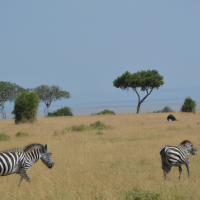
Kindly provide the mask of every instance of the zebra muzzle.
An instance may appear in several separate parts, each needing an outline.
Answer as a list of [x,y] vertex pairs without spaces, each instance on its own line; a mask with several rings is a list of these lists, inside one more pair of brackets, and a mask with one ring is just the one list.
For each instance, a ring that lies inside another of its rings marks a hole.
[[48,168],[52,168],[54,164],[55,163],[51,163],[48,167]]

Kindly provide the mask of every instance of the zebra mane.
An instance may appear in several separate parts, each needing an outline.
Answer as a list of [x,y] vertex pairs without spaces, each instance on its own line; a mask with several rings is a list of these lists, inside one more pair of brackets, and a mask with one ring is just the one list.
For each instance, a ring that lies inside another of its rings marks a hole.
[[0,153],[6,153],[15,152],[24,151],[21,149],[8,149],[10,150],[6,150],[0,151]]
[[31,150],[39,147],[39,148],[43,148],[43,145],[39,144],[32,143],[34,144],[31,144],[27,146],[23,149],[24,152],[29,151]]
[[192,143],[188,140],[185,140],[181,142],[180,145],[183,145],[187,143]]

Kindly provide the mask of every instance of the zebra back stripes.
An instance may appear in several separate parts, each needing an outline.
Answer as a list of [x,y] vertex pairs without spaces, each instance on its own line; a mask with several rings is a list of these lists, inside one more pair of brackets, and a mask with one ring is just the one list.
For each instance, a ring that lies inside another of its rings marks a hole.
[[172,146],[166,145],[162,148],[160,152],[162,164],[162,168],[164,173],[165,179],[166,177],[170,180],[168,176],[168,173],[172,170],[173,166],[178,166],[179,168],[180,176],[179,174],[179,178],[180,180],[181,176],[183,169],[182,165],[185,164],[187,168],[189,178],[190,178],[189,171],[189,160],[188,156],[190,152],[193,155],[197,153],[197,150],[194,148],[192,143],[188,140],[184,140],[177,146]]
[[44,146],[40,144],[32,144],[27,146],[24,150],[20,149],[12,149],[0,152],[0,175],[3,176],[9,175],[13,173],[18,173],[21,177],[19,184],[20,187],[20,185],[22,180],[24,179],[29,182],[31,181],[29,176],[25,173],[31,168],[32,164],[36,162],[41,158],[42,161],[47,167],[52,168],[54,164],[52,161],[52,155],[47,146],[47,145]]
[[8,175],[12,173],[13,169],[15,169],[15,165],[16,167],[19,163],[19,161],[23,159],[24,155],[23,151],[19,149],[12,149],[14,150],[2,151],[0,153],[0,175],[3,176]]

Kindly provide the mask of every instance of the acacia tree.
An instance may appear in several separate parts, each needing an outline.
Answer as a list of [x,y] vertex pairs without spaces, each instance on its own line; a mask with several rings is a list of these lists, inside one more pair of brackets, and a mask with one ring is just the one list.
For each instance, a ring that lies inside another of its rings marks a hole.
[[70,93],[66,91],[64,91],[58,86],[54,85],[50,86],[46,85],[42,85],[37,87],[34,89],[34,91],[38,96],[41,101],[45,103],[47,110],[47,115],[48,113],[48,109],[50,106],[53,100],[54,101],[60,100],[65,98],[67,99],[70,98]]
[[[138,96],[138,100],[137,113],[139,113],[141,104],[143,103],[146,98],[150,95],[154,88],[159,89],[159,87],[163,85],[164,83],[163,79],[164,77],[159,74],[157,70],[149,70],[145,71],[143,70],[132,74],[131,73],[127,71],[119,77],[113,81],[113,85],[118,88],[120,88],[123,90],[129,90],[129,88],[132,88],[134,92],[135,91]],[[146,91],[146,95],[141,101],[140,97],[139,92],[138,94],[137,88],[141,88],[141,91]]]
[[2,119],[6,119],[6,115],[5,113],[4,106],[7,101],[11,101],[10,102],[14,101],[16,97],[20,94],[25,91],[25,89],[14,83],[1,81],[0,84],[0,111],[2,114]]

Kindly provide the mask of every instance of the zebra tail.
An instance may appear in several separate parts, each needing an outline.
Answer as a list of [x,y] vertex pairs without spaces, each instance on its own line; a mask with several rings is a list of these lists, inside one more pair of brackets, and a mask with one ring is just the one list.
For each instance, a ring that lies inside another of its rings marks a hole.
[[168,164],[165,150],[165,147],[169,145],[165,145],[161,150],[160,152],[162,163],[162,168],[165,172],[169,173],[172,169],[174,167]]

